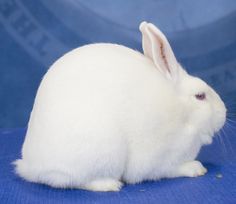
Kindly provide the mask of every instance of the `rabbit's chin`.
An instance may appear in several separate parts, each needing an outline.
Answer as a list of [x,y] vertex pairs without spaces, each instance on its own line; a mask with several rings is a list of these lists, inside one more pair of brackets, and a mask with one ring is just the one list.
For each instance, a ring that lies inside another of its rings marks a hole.
[[213,136],[215,135],[203,135],[202,138],[202,142],[204,145],[208,145],[212,143],[213,139]]
[[202,145],[208,145],[212,143],[214,135],[215,135],[215,131],[213,130],[208,130],[208,131],[200,133],[200,136],[201,140],[200,138]]

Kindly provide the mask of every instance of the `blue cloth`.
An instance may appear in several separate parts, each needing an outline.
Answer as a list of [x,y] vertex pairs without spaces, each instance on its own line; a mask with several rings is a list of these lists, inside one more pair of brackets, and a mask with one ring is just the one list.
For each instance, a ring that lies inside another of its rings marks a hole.
[[148,0],[137,0],[133,1],[121,0],[117,1],[99,0],[69,0],[56,0],[52,1],[46,0],[35,1],[29,0],[0,0],[0,43],[1,47],[0,64],[0,127],[25,127],[27,123],[37,88],[43,75],[51,64],[64,53],[74,48],[85,44],[97,42],[110,42],[122,44],[141,51],[141,37],[138,27],[140,22],[144,20],[152,22],[160,28],[168,37],[179,60],[190,73],[201,77],[214,87],[224,98],[227,104],[236,99],[236,24],[236,0],[183,0],[179,1],[173,0],[158,1]]
[[214,139],[214,144],[207,146],[201,151],[199,158],[208,169],[208,173],[204,176],[196,178],[188,178],[166,179],[154,182],[146,182],[135,185],[127,185],[119,192],[98,193],[81,190],[66,190],[54,189],[44,185],[31,183],[24,181],[15,175],[11,162],[20,157],[20,152],[24,137],[25,129],[6,129],[0,131],[0,204],[73,204],[85,203],[107,204],[109,203],[116,204],[120,203],[125,204],[149,204],[155,204],[159,203],[164,204],[236,204],[236,157],[235,153],[236,141],[236,134],[231,130],[236,130],[236,125],[230,128],[225,128],[230,144],[225,150],[224,145],[220,142],[219,137]]

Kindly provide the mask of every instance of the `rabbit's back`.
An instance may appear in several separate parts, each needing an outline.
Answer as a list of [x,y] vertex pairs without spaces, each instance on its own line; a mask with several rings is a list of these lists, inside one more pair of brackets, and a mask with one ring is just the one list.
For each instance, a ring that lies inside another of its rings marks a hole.
[[[138,109],[146,107],[153,108],[153,106],[158,107],[158,100],[161,104],[166,97],[169,98],[173,91],[171,86],[163,76],[161,76],[151,61],[140,53],[123,46],[111,44],[92,44],[74,50],[65,55],[56,62],[49,70],[42,82],[38,91],[33,112],[37,112],[36,117],[44,114],[48,123],[57,121],[63,123],[81,120],[80,124],[88,124],[96,126],[97,122],[95,118],[101,123],[102,117],[106,117],[111,120],[120,117],[128,117],[129,113],[131,114],[139,115]],[[119,125],[116,122],[115,126]],[[94,121],[94,124],[90,124]]]

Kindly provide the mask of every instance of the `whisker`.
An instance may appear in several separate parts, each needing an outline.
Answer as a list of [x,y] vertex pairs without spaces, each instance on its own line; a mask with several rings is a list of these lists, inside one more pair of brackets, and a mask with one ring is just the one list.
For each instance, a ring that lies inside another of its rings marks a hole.
[[226,120],[232,122],[236,123],[236,120],[233,120],[229,118],[226,118]]
[[[222,134],[223,138],[224,137],[228,147],[229,147],[229,151],[233,154],[235,154],[235,150],[233,148],[229,138],[228,135],[224,129],[222,129],[223,136]],[[230,131],[232,130],[230,129],[229,129]]]
[[232,126],[234,128],[236,128],[235,124],[236,126],[236,121],[228,118],[226,120],[226,124],[228,124]]
[[235,122],[232,122],[228,120],[227,119],[226,124],[234,129],[235,128],[236,128],[235,124],[236,124]]
[[234,123],[227,121],[225,124],[226,127],[228,127],[228,130],[233,130],[231,131],[236,130],[236,128],[235,123]]
[[223,152],[224,157],[226,157],[227,153],[226,145],[225,144],[223,140],[221,132],[218,132],[219,139],[222,146],[222,148],[221,148]]

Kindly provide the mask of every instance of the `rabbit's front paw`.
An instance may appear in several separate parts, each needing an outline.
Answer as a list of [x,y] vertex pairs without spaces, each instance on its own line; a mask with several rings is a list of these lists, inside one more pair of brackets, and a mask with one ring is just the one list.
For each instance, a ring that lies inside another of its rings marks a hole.
[[190,162],[184,163],[184,164],[180,166],[179,171],[180,175],[182,176],[191,177],[195,177],[204,175],[207,171],[207,169],[203,167],[203,165],[198,161],[195,160]]

